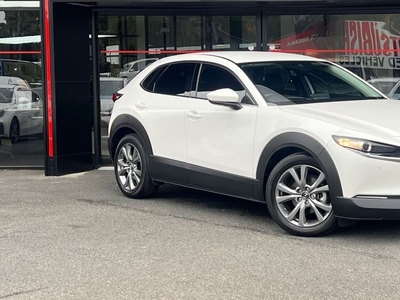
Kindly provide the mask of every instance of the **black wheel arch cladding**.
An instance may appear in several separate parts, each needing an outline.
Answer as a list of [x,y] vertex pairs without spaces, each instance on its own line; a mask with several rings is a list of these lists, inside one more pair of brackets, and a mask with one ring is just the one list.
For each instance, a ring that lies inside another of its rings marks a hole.
[[117,143],[114,143],[114,139],[117,132],[122,129],[129,129],[133,132],[137,134],[139,138],[142,143],[147,155],[152,155],[153,151],[149,137],[143,125],[134,117],[130,115],[126,114],[119,115],[113,122],[110,133],[109,146],[110,155],[112,159],[115,153],[119,140],[124,137],[122,136],[119,138]]
[[256,179],[260,182],[264,182],[265,172],[267,168],[268,164],[275,153],[285,148],[299,148],[313,157],[314,157],[320,166],[326,177],[329,185],[331,201],[335,202],[334,198],[343,196],[341,182],[336,167],[331,157],[322,144],[312,137],[302,133],[294,132],[287,132],[274,137],[264,148],[261,154],[256,171]]

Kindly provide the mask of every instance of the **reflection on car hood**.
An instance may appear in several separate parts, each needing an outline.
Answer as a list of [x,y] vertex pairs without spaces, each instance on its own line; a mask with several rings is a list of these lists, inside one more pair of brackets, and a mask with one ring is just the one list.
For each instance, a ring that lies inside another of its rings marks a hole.
[[345,128],[362,132],[380,133],[392,136],[400,136],[400,101],[396,100],[365,100],[361,101],[332,102],[287,106],[280,106],[282,110],[296,114],[304,115],[316,119],[322,120]]

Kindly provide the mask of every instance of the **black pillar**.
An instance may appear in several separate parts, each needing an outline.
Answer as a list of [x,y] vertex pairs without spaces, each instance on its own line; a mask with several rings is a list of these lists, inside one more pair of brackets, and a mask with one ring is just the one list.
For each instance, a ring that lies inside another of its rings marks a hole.
[[[91,49],[92,43],[90,38],[92,11],[87,7],[65,3],[54,3],[50,0],[43,1],[49,1],[50,27],[49,44],[45,48],[45,52],[50,51],[51,55],[50,63],[45,55],[46,74],[50,66],[51,76],[46,78],[45,84],[47,100],[47,142],[46,175],[53,176],[85,171],[93,169],[92,131],[93,125],[93,114],[92,81],[93,69]],[[50,95],[48,89],[51,85]]]

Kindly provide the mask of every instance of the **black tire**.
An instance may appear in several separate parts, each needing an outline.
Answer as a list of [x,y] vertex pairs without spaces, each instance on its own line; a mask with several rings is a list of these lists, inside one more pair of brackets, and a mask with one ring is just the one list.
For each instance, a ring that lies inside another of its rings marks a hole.
[[[272,217],[279,226],[288,232],[294,235],[307,237],[325,235],[336,229],[337,223],[329,197],[329,185],[321,168],[316,160],[312,157],[304,153],[296,153],[281,160],[273,169],[267,181],[266,188],[266,200],[269,211]],[[278,205],[278,200],[282,201]]]
[[154,184],[150,175],[147,155],[143,146],[137,135],[133,134],[130,134],[122,138],[117,147],[114,159],[114,170],[118,186],[125,195],[129,197],[138,199],[150,197],[152,195],[157,191],[159,185]]
[[13,143],[17,143],[19,141],[20,135],[20,126],[18,120],[14,117],[11,122],[10,127],[10,134],[9,132],[11,142]]

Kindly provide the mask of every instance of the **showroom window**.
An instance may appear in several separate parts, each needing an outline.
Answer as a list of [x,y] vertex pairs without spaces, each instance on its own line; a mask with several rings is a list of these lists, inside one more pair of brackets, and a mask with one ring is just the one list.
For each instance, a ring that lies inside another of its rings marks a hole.
[[24,10],[9,7],[0,13],[0,167],[14,167],[18,166],[29,167],[43,167],[44,163],[43,118],[43,111],[41,37],[39,6],[39,1],[9,1],[14,5],[18,6],[24,4]]
[[291,15],[269,16],[265,28],[268,33],[267,45],[271,51],[278,51],[309,55],[330,60],[343,66],[364,79],[374,83],[383,93],[388,93],[389,86],[394,87],[393,82],[397,82],[400,78],[400,14],[350,14],[348,15]]

